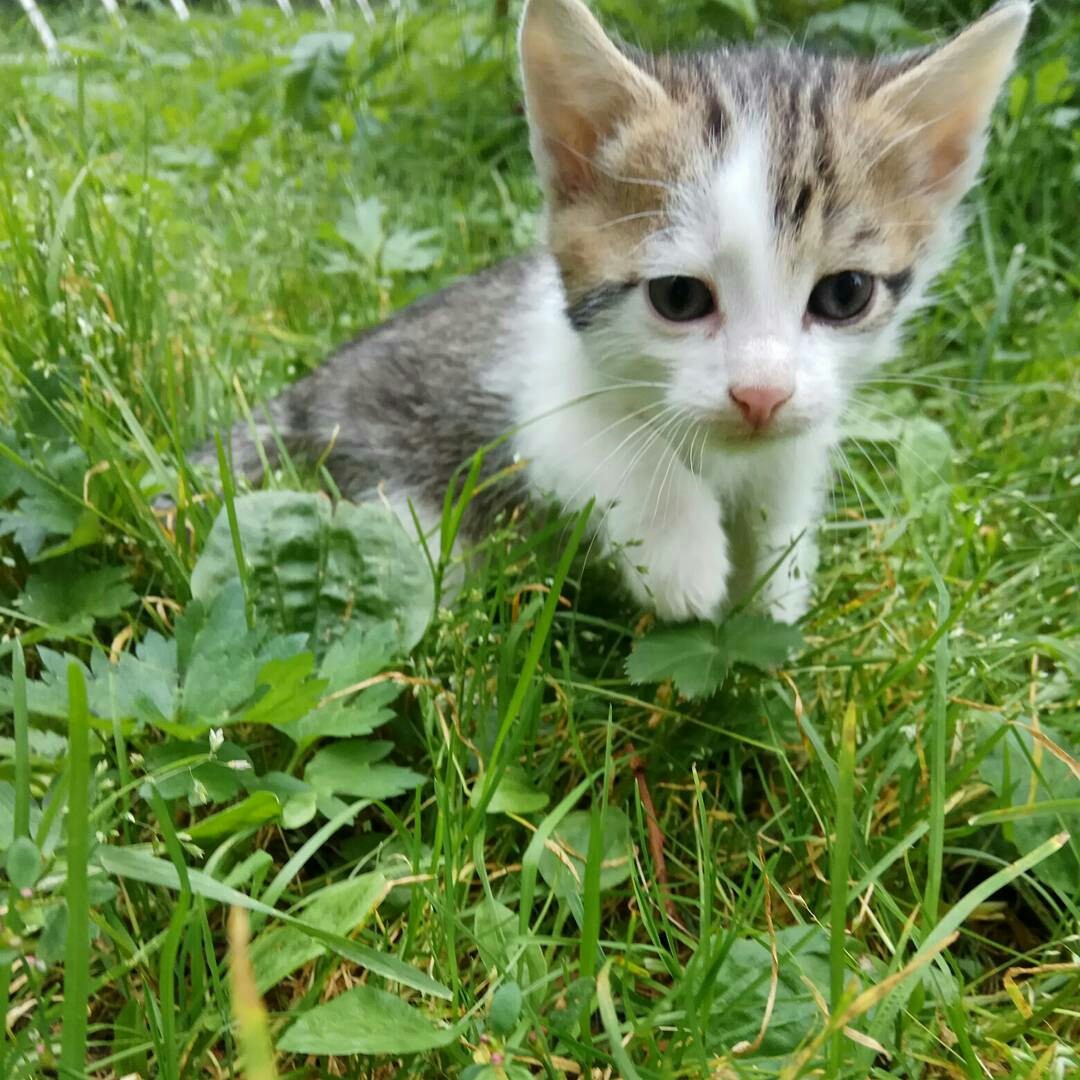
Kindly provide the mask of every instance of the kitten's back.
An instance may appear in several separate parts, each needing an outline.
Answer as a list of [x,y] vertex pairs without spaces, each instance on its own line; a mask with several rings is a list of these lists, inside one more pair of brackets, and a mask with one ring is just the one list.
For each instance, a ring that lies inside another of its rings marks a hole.
[[[455,471],[479,449],[506,436],[514,422],[508,388],[500,388],[492,373],[513,342],[517,320],[544,269],[541,254],[509,259],[419,300],[339,349],[328,361],[255,411],[257,439],[270,462],[276,462],[276,435],[299,462],[323,461],[343,495],[357,500],[379,489],[393,498],[409,498],[433,510],[439,508]],[[249,425],[240,421],[231,431],[232,469],[238,474],[255,480],[263,470],[260,449]],[[511,452],[505,442],[486,458],[488,474],[509,464]],[[212,464],[215,454],[210,446],[192,455],[196,464]]]

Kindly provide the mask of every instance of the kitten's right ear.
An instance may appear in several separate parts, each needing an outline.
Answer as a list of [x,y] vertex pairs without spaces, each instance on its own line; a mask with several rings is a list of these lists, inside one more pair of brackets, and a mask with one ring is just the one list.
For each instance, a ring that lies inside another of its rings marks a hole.
[[592,162],[598,146],[611,133],[622,118],[666,97],[660,84],[619,51],[581,0],[527,0],[521,24],[519,45],[532,151],[540,177],[549,197],[564,203],[589,188],[596,178]]

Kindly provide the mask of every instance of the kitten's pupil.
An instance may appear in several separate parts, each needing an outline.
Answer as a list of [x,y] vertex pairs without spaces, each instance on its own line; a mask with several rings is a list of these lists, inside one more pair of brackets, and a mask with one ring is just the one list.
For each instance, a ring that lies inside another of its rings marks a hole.
[[858,271],[844,271],[821,279],[813,289],[808,304],[808,310],[811,315],[828,322],[843,322],[854,318],[867,308],[873,293],[874,280],[871,275]]
[[681,275],[652,279],[648,284],[649,301],[660,316],[671,321],[684,322],[699,319],[711,313],[715,307],[713,295],[708,286],[699,279]]

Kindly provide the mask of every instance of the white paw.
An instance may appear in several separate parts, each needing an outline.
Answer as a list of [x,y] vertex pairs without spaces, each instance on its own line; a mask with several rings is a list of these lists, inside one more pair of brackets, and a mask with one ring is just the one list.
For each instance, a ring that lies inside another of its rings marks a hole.
[[[803,617],[809,609],[812,597],[813,576],[818,557],[817,546],[813,538],[804,536],[797,543],[790,556],[774,570],[769,578],[763,582],[755,606],[764,610],[776,621],[793,624]],[[769,561],[774,558],[778,547],[774,544],[766,548],[764,568],[769,569]]]
[[716,618],[728,597],[729,560],[727,538],[720,524],[718,508],[706,507],[702,511],[688,515],[677,522],[650,528],[640,542],[624,549],[621,556],[627,581],[638,600],[653,609],[662,620],[673,621]]
[[794,624],[805,615],[810,603],[811,589],[808,581],[784,581],[774,588],[765,587],[762,597],[762,605],[771,617],[778,622]]

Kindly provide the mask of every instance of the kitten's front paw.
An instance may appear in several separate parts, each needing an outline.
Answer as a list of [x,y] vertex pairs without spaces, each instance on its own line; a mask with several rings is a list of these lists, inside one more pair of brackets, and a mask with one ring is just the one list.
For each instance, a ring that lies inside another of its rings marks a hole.
[[805,615],[810,606],[811,588],[809,582],[788,582],[785,589],[766,590],[763,597],[765,609],[772,618],[778,622],[795,624]]
[[628,581],[639,601],[653,608],[658,616],[664,621],[681,621],[716,618],[727,600],[730,565],[727,550],[727,539],[718,521],[703,515],[694,525],[654,533],[639,544],[623,552]]

